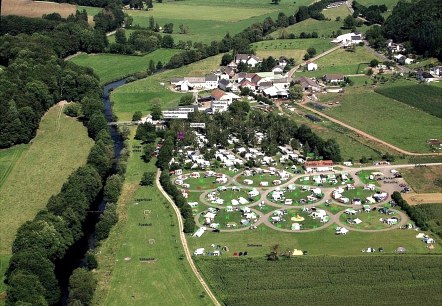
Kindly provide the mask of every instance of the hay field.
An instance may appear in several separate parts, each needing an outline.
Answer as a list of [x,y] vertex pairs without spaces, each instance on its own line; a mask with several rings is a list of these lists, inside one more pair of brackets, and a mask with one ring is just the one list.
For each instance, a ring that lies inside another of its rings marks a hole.
[[62,4],[50,2],[37,1],[25,0],[2,0],[2,15],[15,15],[27,17],[41,17],[45,14],[55,13],[54,12],[58,13],[65,18],[72,14],[76,14],[76,6],[71,4],[64,3]]

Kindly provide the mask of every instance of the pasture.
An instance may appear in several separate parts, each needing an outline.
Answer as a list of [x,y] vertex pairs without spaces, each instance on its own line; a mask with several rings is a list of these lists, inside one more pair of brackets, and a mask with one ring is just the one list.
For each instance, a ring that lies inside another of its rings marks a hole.
[[32,140],[32,144],[26,147],[16,161],[14,166],[0,188],[0,231],[1,235],[0,254],[9,254],[12,242],[15,236],[15,232],[22,223],[33,218],[35,214],[45,206],[50,196],[59,192],[63,183],[72,172],[85,163],[88,154],[93,142],[87,135],[86,129],[78,120],[62,115],[60,104],[51,108],[43,117],[36,137]]
[[347,87],[346,91],[341,100],[340,106],[327,109],[325,113],[381,139],[399,147],[414,152],[428,152],[429,148],[427,144],[427,140],[435,138],[442,139],[442,128],[436,128],[441,126],[442,120],[409,106],[395,100],[376,93],[367,88],[355,88]]
[[2,6],[1,15],[15,15],[27,17],[41,17],[46,14],[57,13],[61,15],[61,17],[67,18],[71,14],[75,15],[76,11],[76,6],[71,4],[63,3],[45,2],[41,1],[21,0],[2,0]]
[[432,166],[430,167],[418,167],[405,169],[401,170],[401,174],[405,180],[416,193],[442,193],[442,166]]
[[442,265],[441,256],[382,256],[371,254],[365,256],[353,257],[338,257],[298,256],[287,260],[269,261],[259,258],[234,258],[228,259],[206,258],[196,258],[196,263],[215,293],[225,305],[325,305],[329,304],[338,305],[352,305],[356,299],[360,305],[386,305],[413,304],[422,304],[435,305],[441,303],[440,286],[440,276],[442,272]]
[[322,12],[326,18],[333,20],[334,20],[338,17],[340,17],[342,22],[344,18],[351,14],[350,10],[349,9],[345,3],[339,7],[327,9],[322,10]]
[[431,115],[442,118],[442,88],[425,84],[418,84],[407,81],[403,81],[385,85],[374,90],[375,92],[385,96],[396,100],[421,110]]
[[112,54],[81,54],[71,59],[71,61],[78,65],[92,68],[96,74],[100,77],[100,83],[105,84],[120,79],[138,72],[147,71],[150,60],[153,60],[157,64],[160,60],[163,64],[166,64],[174,54],[180,52],[180,50],[168,49],[159,49],[142,56],[135,56]]
[[[126,178],[118,205],[119,222],[112,230],[109,238],[99,247],[97,256],[99,263],[99,267],[96,271],[98,282],[98,287],[95,294],[94,304],[101,305],[210,305],[210,299],[199,297],[203,289],[199,284],[190,269],[186,260],[181,258],[184,254],[179,238],[177,220],[171,207],[155,186],[151,187],[140,187],[139,182],[144,171],[156,171],[154,160],[146,165],[141,159],[141,153],[132,153],[129,159]],[[132,145],[140,143],[132,140]]]
[[357,46],[354,52],[348,51],[344,49],[338,49],[315,61],[318,66],[318,70],[314,71],[296,72],[296,76],[318,77],[327,74],[339,73],[344,75],[363,74],[368,66],[369,62],[377,57],[363,47]]
[[[170,79],[174,77],[197,76],[203,76],[218,67],[220,63],[222,55],[218,55],[195,63],[172,70],[168,70],[128,84],[117,89],[111,94],[111,100],[113,103],[113,110],[120,120],[131,120],[132,116],[135,111],[141,111],[145,115],[149,114],[153,104],[158,103],[164,109],[176,106],[180,98],[183,94],[169,89]],[[165,84],[163,87],[161,83]]]
[[15,164],[21,155],[29,146],[24,144],[20,145],[17,145],[7,149],[4,149],[0,150],[0,188],[11,172]]
[[[324,37],[331,40],[332,34],[337,32],[343,24],[342,21],[328,20],[319,21],[319,20],[309,18],[293,25],[288,26],[283,32],[279,31],[276,31],[270,34],[273,38],[278,38],[282,35],[289,35],[293,33],[298,37],[302,32],[309,33],[315,32],[318,33],[319,37]],[[349,31],[347,30],[342,30],[343,34]]]

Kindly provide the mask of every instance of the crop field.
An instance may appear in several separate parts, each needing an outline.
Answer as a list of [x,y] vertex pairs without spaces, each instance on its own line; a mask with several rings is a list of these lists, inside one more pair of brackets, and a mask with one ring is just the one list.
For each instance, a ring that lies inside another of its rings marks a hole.
[[22,144],[23,145],[17,145],[13,147],[6,149],[0,150],[0,188],[11,172],[16,162],[24,151],[30,146],[26,145]]
[[[131,120],[132,116],[135,111],[141,111],[143,115],[150,113],[150,109],[154,103],[159,103],[162,108],[166,109],[177,105],[182,93],[174,92],[167,87],[172,77],[197,76],[203,76],[218,67],[220,63],[222,55],[218,55],[174,70],[169,70],[128,84],[117,89],[111,94],[111,100],[113,103],[113,110],[120,120]],[[161,86],[162,82],[166,86]]]
[[[208,297],[202,298],[199,296],[203,290],[192,273],[185,259],[180,259],[184,254],[179,238],[177,221],[173,210],[162,196],[156,187],[140,187],[139,182],[144,171],[156,171],[154,160],[146,165],[140,158],[141,153],[133,153],[129,159],[125,182],[122,194],[118,203],[119,222],[112,230],[110,237],[100,245],[97,256],[99,264],[96,274],[99,281],[94,301],[95,305],[205,305],[210,305]],[[131,144],[140,144],[136,140]]]
[[314,71],[298,72],[297,71],[296,76],[300,76],[302,75],[310,77],[316,76],[322,76],[326,74],[340,73],[346,75],[363,74],[369,63],[373,59],[377,57],[363,47],[357,46],[355,52],[351,52],[344,49],[339,49],[334,51],[319,59],[315,62],[318,66],[318,70]]
[[174,54],[180,52],[180,50],[168,49],[159,49],[143,56],[134,56],[111,54],[82,54],[71,59],[73,63],[83,66],[91,67],[100,78],[101,84],[105,84],[125,77],[138,72],[147,71],[150,60],[153,60],[156,64],[160,61],[164,64],[166,64]]
[[33,140],[31,145],[24,149],[6,179],[0,187],[0,231],[1,235],[0,254],[8,254],[17,229],[22,223],[33,218],[37,212],[45,206],[50,196],[57,193],[66,179],[75,169],[84,164],[92,144],[92,140],[87,135],[86,128],[78,121],[60,114],[62,108],[58,105],[51,108],[43,117],[36,136]]
[[324,305],[328,304],[341,305],[351,305],[356,301],[362,305],[399,305],[405,302],[410,305],[416,304],[436,305],[442,303],[442,298],[440,293],[442,266],[441,256],[379,256],[373,255],[350,257],[327,257],[307,256],[271,262],[264,259],[230,258],[232,259],[202,258],[196,259],[196,263],[214,292],[225,305]]
[[76,14],[76,6],[71,4],[64,3],[58,4],[60,3],[38,1],[24,0],[3,0],[1,14],[4,15],[15,15],[29,17],[42,17],[42,15],[53,13],[55,12],[60,14],[61,16],[65,18],[72,14]]
[[402,86],[390,85],[381,87],[376,89],[375,92],[385,96],[396,100],[421,110],[439,118],[442,118],[442,88],[430,85],[418,84],[410,84],[410,82],[404,82]]
[[400,171],[405,180],[411,187],[415,192],[420,193],[442,193],[442,166],[433,166],[429,167],[419,167],[404,169]]
[[327,114],[383,140],[404,149],[415,152],[428,152],[429,148],[427,144],[427,140],[432,139],[442,139],[442,128],[437,128],[442,126],[442,120],[417,109],[413,108],[395,100],[376,93],[369,89],[348,87],[341,100],[340,106],[325,110]]

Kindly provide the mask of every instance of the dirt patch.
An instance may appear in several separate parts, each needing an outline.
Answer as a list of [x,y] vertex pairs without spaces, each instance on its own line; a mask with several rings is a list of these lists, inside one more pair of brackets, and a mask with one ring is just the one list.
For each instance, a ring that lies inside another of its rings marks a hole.
[[407,193],[409,194],[405,194],[401,197],[405,200],[411,205],[427,204],[434,203],[442,203],[442,193],[423,193],[419,194],[415,193]]
[[71,4],[63,3],[44,2],[27,0],[2,0],[2,15],[15,15],[29,17],[41,17],[46,14],[54,13],[58,13],[65,18],[72,14],[76,14],[76,6]]

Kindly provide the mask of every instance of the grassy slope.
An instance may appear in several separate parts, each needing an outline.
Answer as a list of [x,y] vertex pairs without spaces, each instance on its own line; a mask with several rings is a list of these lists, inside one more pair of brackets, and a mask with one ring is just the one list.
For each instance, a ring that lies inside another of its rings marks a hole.
[[[57,193],[64,182],[73,170],[85,163],[87,155],[92,145],[92,140],[88,138],[86,128],[79,122],[74,119],[61,115],[59,125],[56,125],[60,106],[55,106],[48,111],[42,119],[36,136],[30,145],[22,145],[20,149],[14,148],[2,150],[2,154],[8,155],[4,152],[23,150],[20,157],[15,161],[15,165],[0,188],[0,231],[1,235],[0,252],[0,272],[2,276],[8,261],[12,242],[16,231],[21,224],[33,218],[37,212],[45,206],[50,196]],[[1,284],[0,292],[4,289]]]
[[[127,173],[122,195],[118,204],[119,222],[112,231],[110,236],[99,249],[99,267],[97,274],[99,285],[95,295],[94,305],[205,305],[210,304],[208,298],[200,298],[199,294],[204,290],[198,284],[189,267],[186,260],[178,259],[184,252],[179,241],[177,221],[174,212],[155,187],[139,187],[139,181],[144,171],[156,171],[153,160],[148,166],[140,159],[140,153],[132,153],[128,163]],[[152,257],[157,260],[153,263],[143,263],[139,261],[139,257]],[[138,205],[134,205],[136,198],[149,198],[153,201],[143,202]],[[140,227],[137,223],[152,223],[151,227]],[[151,210],[150,215],[145,218],[142,212],[146,209]],[[155,244],[149,244],[149,239],[155,239]],[[124,259],[130,257],[129,262]]]
[[11,172],[15,164],[21,155],[29,146],[27,145],[17,145],[13,147],[8,149],[0,150],[0,189],[2,185],[6,180],[8,176]]
[[442,138],[442,129],[436,127],[441,127],[441,120],[424,112],[415,109],[402,103],[378,94],[366,88],[348,88],[341,101],[341,106],[329,109],[326,113],[370,134],[407,150],[418,152],[427,152],[429,151],[426,141],[432,138]]
[[430,85],[416,84],[410,84],[410,82],[404,81],[400,83],[381,87],[375,90],[376,92],[385,96],[399,101],[421,110],[439,118],[442,118],[442,88]]
[[412,187],[415,192],[420,193],[431,193],[433,192],[438,193],[442,193],[442,187],[438,186],[434,180],[442,178],[442,166],[433,166],[431,167],[421,167],[405,169],[402,170],[401,173],[406,181]]
[[102,84],[106,84],[112,81],[120,79],[130,74],[147,70],[150,60],[152,60],[156,63],[160,60],[164,65],[169,61],[172,56],[181,51],[172,49],[158,49],[151,53],[141,56],[132,56],[112,54],[100,54],[94,55],[82,54],[71,59],[71,61],[79,65],[93,68],[99,77]]
[[[161,107],[164,109],[176,106],[182,94],[170,91],[167,87],[172,77],[197,76],[203,76],[219,66],[222,55],[218,55],[177,69],[166,71],[126,85],[117,89],[112,93],[111,97],[114,113],[118,116],[119,120],[130,120],[135,111],[142,111],[143,115],[149,114],[151,106],[155,102],[160,103]],[[165,86],[159,84],[164,82]]]

